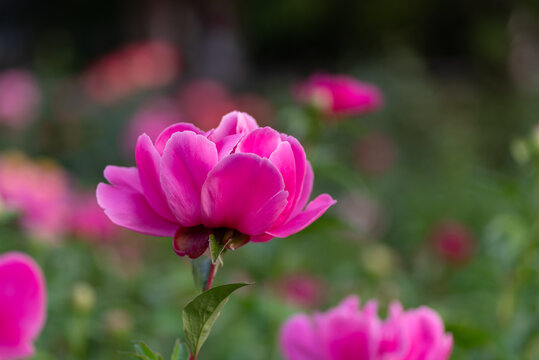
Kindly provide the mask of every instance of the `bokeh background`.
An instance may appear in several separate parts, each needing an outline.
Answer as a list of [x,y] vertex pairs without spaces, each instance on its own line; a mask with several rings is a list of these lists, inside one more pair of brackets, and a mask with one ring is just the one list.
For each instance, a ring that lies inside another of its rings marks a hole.
[[[315,172],[315,193],[328,192],[340,202],[309,228],[290,238],[255,244],[227,253],[215,282],[253,281],[257,284],[232,296],[199,357],[206,359],[281,359],[276,341],[280,324],[293,313],[328,309],[353,292],[365,300],[377,298],[383,311],[394,298],[409,308],[424,304],[438,310],[456,341],[452,359],[539,359],[539,127],[539,7],[536,1],[375,1],[325,0],[223,1],[61,1],[3,0],[0,4],[0,195],[10,190],[32,199],[33,209],[1,207],[0,252],[17,249],[33,256],[44,269],[49,293],[48,322],[37,344],[37,359],[125,359],[133,340],[143,340],[166,356],[181,333],[181,309],[195,294],[188,261],[173,254],[170,239],[152,238],[119,229],[102,216],[93,194],[106,164],[134,165],[134,142],[142,131],[155,137],[164,126],[179,121],[190,121],[207,131],[232,109],[249,112],[261,123],[298,137],[304,145]],[[315,72],[346,74],[378,86],[385,95],[384,106],[377,112],[337,119],[327,118],[294,99],[293,88]]]

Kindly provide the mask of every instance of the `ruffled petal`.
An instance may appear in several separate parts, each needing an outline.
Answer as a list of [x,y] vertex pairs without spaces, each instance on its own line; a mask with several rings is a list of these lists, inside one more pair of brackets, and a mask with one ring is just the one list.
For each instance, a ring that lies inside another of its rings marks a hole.
[[174,221],[175,219],[168,205],[162,188],[160,182],[160,159],[161,157],[152,143],[150,138],[145,133],[139,137],[136,148],[136,161],[143,192],[150,205],[155,212],[169,221]]
[[155,142],[155,147],[159,154],[163,154],[163,152],[168,141],[172,135],[178,132],[191,131],[197,134],[204,134],[204,132],[194,125],[190,123],[177,123],[168,127],[159,134]]
[[276,149],[281,142],[280,138],[280,134],[276,131],[268,127],[256,129],[246,135],[238,144],[236,152],[239,153],[251,153],[261,156],[259,157],[269,158],[270,156]]
[[256,120],[249,115],[245,113],[237,111],[234,111],[224,115],[220,123],[211,136],[211,140],[217,143],[226,136],[237,134],[246,134],[258,128],[258,123],[257,125]]
[[307,206],[305,210],[284,224],[267,232],[270,235],[282,238],[286,237],[301,231],[317,219],[331,206],[337,202],[327,194],[321,194]]
[[189,131],[174,134],[168,142],[165,148],[161,162],[161,184],[170,208],[175,217],[183,227],[192,227],[201,224],[201,189],[207,177],[208,173],[217,163],[218,156],[215,144],[202,135],[198,135]]
[[168,221],[157,214],[150,206],[144,195],[140,193],[132,191],[127,188],[100,183],[97,188],[97,199],[98,203],[105,211],[105,213],[113,223],[140,233],[156,236],[173,236],[178,228],[178,224]]
[[210,228],[223,227],[233,228],[247,235],[260,235],[268,229],[286,206],[288,193],[284,189],[284,183],[281,175],[275,166],[268,160],[253,154],[232,154],[221,161],[211,170],[202,188],[203,225]]

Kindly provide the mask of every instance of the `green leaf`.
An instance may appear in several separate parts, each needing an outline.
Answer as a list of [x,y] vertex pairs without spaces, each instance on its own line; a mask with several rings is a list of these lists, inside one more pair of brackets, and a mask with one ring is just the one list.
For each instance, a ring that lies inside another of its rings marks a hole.
[[222,253],[226,246],[228,242],[229,241],[223,242],[219,240],[218,240],[214,234],[211,234],[209,238],[209,245],[211,256],[211,260],[213,264],[217,264],[219,257]]
[[189,356],[189,354],[186,349],[181,343],[179,339],[177,339],[172,353],[171,360],[188,360]]
[[220,314],[222,308],[228,300],[230,295],[238,289],[251,284],[247,283],[236,283],[234,284],[229,284],[216,287],[204,292],[193,299],[183,310],[183,325],[187,343],[195,359],[200,349],[207,338],[215,322]]
[[202,292],[205,290],[210,272],[211,271],[212,263],[210,259],[205,256],[202,256],[198,258],[191,260],[192,272],[193,280],[196,288],[198,292]]
[[148,360],[163,360],[163,359],[160,353],[154,352],[149,348],[147,344],[142,341],[135,341],[134,344],[135,352],[135,356],[141,359]]

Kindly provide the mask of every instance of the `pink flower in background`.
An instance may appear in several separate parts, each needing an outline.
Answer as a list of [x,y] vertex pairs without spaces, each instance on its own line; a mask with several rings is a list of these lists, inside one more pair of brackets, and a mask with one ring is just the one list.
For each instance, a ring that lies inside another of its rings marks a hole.
[[222,115],[228,113],[237,107],[232,96],[228,89],[218,82],[211,80],[198,80],[190,83],[183,87],[180,92],[179,98],[181,109],[187,120],[198,126],[200,128],[206,130],[213,128],[217,126]]
[[335,308],[323,313],[318,313],[311,317],[303,314],[295,315],[286,321],[280,331],[280,345],[286,360],[445,360],[449,358],[453,344],[451,335],[445,333],[444,326],[438,314],[429,308],[423,307],[405,312],[398,303],[392,303],[388,320],[382,321],[377,314],[377,303],[371,300],[361,310],[359,299],[353,295],[344,300]]
[[106,241],[113,240],[118,233],[118,227],[113,224],[103,212],[96,202],[94,193],[83,193],[78,195],[73,202],[71,210],[71,230],[76,236],[88,239],[100,241]]
[[208,247],[208,238],[212,231],[226,233],[227,240],[231,238],[240,241],[232,247],[240,246],[248,241],[267,241],[275,237],[287,237],[305,228],[324,213],[335,201],[325,193],[308,203],[313,183],[313,173],[302,146],[295,138],[278,132],[268,127],[260,128],[252,117],[245,113],[233,112],[224,116],[217,128],[204,132],[190,123],[178,123],[164,130],[153,142],[146,134],[140,136],[137,144],[136,155],[137,167],[130,168],[109,166],[105,169],[105,177],[112,185],[100,183],[97,189],[98,202],[110,219],[118,225],[146,234],[157,236],[174,236],[175,251],[180,255],[188,255],[192,258],[200,257]]
[[444,325],[442,320],[436,312],[429,308],[424,306],[406,311],[404,311],[400,303],[395,302],[390,305],[388,318],[383,326],[383,336],[379,352],[381,359],[388,360],[418,360],[423,359],[442,360],[449,359],[453,345],[453,339],[451,334],[445,333]]
[[280,296],[288,303],[305,307],[314,307],[319,306],[325,295],[324,285],[321,280],[313,276],[305,274],[288,274],[280,280],[277,286],[277,290]]
[[0,256],[0,360],[8,360],[26,358],[32,356],[35,352],[33,343],[43,328],[46,317],[46,293],[45,280],[41,270],[34,260],[27,255],[15,252],[9,252]]
[[298,86],[295,90],[295,95],[299,102],[312,104],[318,108],[324,113],[329,116],[347,116],[358,115],[378,110],[383,105],[383,96],[380,90],[374,85],[361,82],[349,76],[341,75],[314,74],[304,83]]
[[436,225],[430,237],[430,240],[437,254],[445,260],[456,265],[466,263],[471,257],[475,249],[475,239],[470,229],[458,222],[453,220],[446,220]]
[[190,82],[182,88],[179,94],[179,101],[182,112],[186,119],[196,125],[200,128],[206,130],[218,126],[221,115],[236,109],[252,114],[255,118],[263,124],[270,124],[273,117],[273,107],[264,97],[250,93],[237,95],[233,94],[222,84],[213,80],[204,79]]
[[131,153],[135,146],[138,138],[142,133],[146,133],[150,138],[155,139],[160,133],[164,129],[169,126],[182,120],[177,107],[171,100],[164,98],[159,98],[151,101],[143,106],[130,121],[124,134],[124,141],[126,150]]
[[82,79],[84,90],[91,99],[97,102],[107,104],[124,98],[137,91],[164,86],[170,83],[179,73],[181,64],[179,52],[175,47],[163,41],[157,40],[151,40],[147,42],[128,45],[100,59],[87,70]]
[[359,309],[359,298],[351,296],[341,302],[339,306],[324,313],[318,313],[312,317],[302,314],[291,317],[282,327],[280,335],[280,344],[286,360],[363,360],[376,359],[381,339],[381,323],[377,315],[377,306],[375,302],[368,302],[363,309]]
[[25,70],[8,70],[0,74],[0,122],[12,128],[19,129],[25,128],[28,124],[36,116],[41,104],[42,96],[37,82],[34,76],[29,72]]
[[179,73],[181,64],[181,60],[179,52],[176,48],[166,42],[158,40],[153,40],[144,43],[130,45],[122,50],[128,70],[129,77],[135,87],[142,89],[164,86],[171,82]]
[[373,132],[360,139],[356,148],[356,161],[360,169],[364,172],[371,175],[381,175],[386,173],[394,166],[396,158],[396,149],[392,139],[386,134],[378,132]]
[[54,164],[46,162],[33,162],[23,155],[18,153],[0,155],[0,198],[4,207],[20,214],[19,223],[31,236],[51,242],[59,241],[68,227],[70,194],[67,174]]

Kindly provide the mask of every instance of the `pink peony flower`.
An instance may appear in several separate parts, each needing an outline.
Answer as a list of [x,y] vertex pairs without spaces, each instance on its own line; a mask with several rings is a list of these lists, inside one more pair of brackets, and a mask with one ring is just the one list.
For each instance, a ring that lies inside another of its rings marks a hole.
[[277,290],[279,294],[286,302],[297,305],[307,307],[314,307],[320,304],[325,295],[323,282],[319,279],[311,275],[305,274],[293,274],[288,274],[279,281],[277,285]]
[[32,356],[35,352],[33,342],[38,336],[45,322],[46,316],[46,291],[44,277],[40,268],[29,256],[15,252],[9,252],[0,256],[0,360],[7,360],[24,358]]
[[343,301],[339,306],[324,313],[318,313],[311,317],[303,314],[296,315],[287,320],[281,329],[280,338],[280,344],[286,360],[443,360],[448,359],[452,348],[452,336],[444,333],[444,326],[439,316],[431,309],[424,307],[404,312],[398,303],[392,304],[389,318],[384,322],[377,316],[377,305],[376,301],[370,301],[361,310],[359,299],[352,295]]
[[19,129],[25,128],[32,119],[37,115],[38,109],[41,103],[41,93],[36,80],[32,74],[25,70],[9,70],[0,74],[0,122],[12,128]]
[[261,242],[277,237],[287,237],[305,228],[324,213],[335,201],[327,194],[321,195],[308,204],[313,182],[313,172],[302,147],[296,139],[267,127],[259,128],[255,120],[246,113],[233,112],[224,116],[217,128],[204,132],[190,123],[179,123],[166,128],[154,142],[144,133],[139,138],[135,155],[137,166],[131,168],[108,166],[103,174],[112,185],[100,183],[97,189],[97,201],[111,220],[118,225],[146,234],[157,236],[175,236],[174,249],[181,256],[200,257],[208,247],[208,238],[212,231],[220,237],[232,238],[238,241],[230,247],[240,246],[248,241]]
[[446,261],[455,265],[464,264],[470,259],[475,249],[475,239],[471,231],[463,225],[453,220],[446,220],[436,225],[431,235],[430,240],[437,254]]
[[100,241],[106,241],[113,240],[118,233],[118,227],[113,224],[103,212],[101,208],[96,203],[94,194],[86,193],[82,193],[77,196],[72,205],[71,212],[71,230],[76,236],[88,239]]
[[312,104],[318,108],[327,115],[336,117],[357,115],[377,110],[383,105],[383,96],[380,90],[376,86],[361,82],[349,76],[341,75],[314,74],[304,83],[298,86],[295,90],[295,95],[299,102]]
[[70,194],[67,175],[58,167],[53,164],[44,162],[32,162],[22,154],[12,153],[0,156],[0,199],[6,209],[20,213],[20,225],[32,236],[52,242],[58,241],[68,227]]

